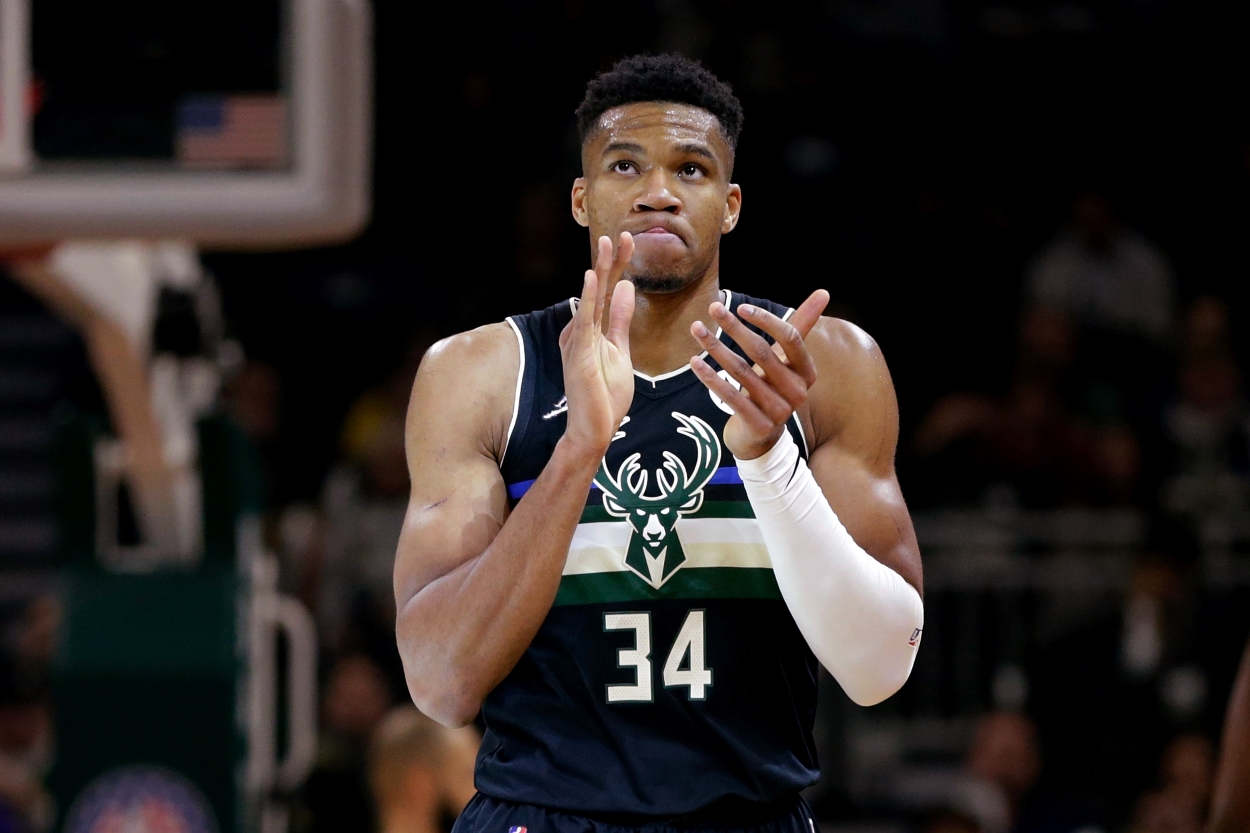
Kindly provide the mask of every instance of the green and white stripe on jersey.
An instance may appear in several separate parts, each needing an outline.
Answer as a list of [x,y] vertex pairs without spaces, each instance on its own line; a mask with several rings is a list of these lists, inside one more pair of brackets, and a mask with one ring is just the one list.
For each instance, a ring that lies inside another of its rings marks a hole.
[[745,501],[707,501],[696,514],[679,519],[670,535],[679,535],[686,561],[657,588],[626,567],[626,555],[633,530],[630,523],[612,518],[598,506],[588,506],[573,536],[556,599],[556,606],[670,599],[718,598],[779,599],[780,595],[758,524]]

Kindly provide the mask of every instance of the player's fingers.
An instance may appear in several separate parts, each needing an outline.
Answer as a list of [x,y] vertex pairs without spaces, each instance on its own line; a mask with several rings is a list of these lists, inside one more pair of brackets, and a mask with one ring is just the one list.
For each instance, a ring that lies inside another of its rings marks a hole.
[[690,362],[693,371],[700,381],[740,418],[744,420],[750,427],[758,432],[764,433],[772,429],[775,423],[747,394],[717,374],[701,356],[694,356]]
[[752,331],[720,303],[714,303],[711,307],[711,312],[721,325],[723,330],[741,346],[749,359],[754,361],[778,392],[795,408],[806,396],[807,380],[786,365],[778,354],[765,339]]
[[691,328],[691,333],[712,358],[734,379],[741,385],[760,409],[776,421],[784,421],[803,399],[806,393],[798,390],[797,376],[774,357],[774,363],[780,368],[780,372],[766,379],[758,375],[747,362],[715,336],[701,322],[695,321]]
[[608,332],[607,336],[609,340],[628,355],[629,351],[629,337],[630,327],[635,308],[635,287],[630,281],[619,281],[614,288],[610,307]]
[[[721,327],[742,349],[749,359],[754,360],[760,375],[766,376],[792,408],[797,408],[808,394],[808,387],[815,378],[810,379],[799,370],[791,369],[785,358],[785,350],[758,335],[721,304],[711,304],[711,313],[720,323]],[[745,308],[759,314],[759,307],[744,303]],[[774,316],[774,321],[789,330],[790,326]],[[780,333],[784,333],[783,329],[776,328]]]
[[[818,289],[811,294],[794,312],[787,320],[793,326],[798,330],[804,340],[819,320],[830,299],[829,293],[823,289]],[[785,356],[785,349],[778,343],[774,343],[774,351],[780,356]]]
[[814,362],[806,347],[803,334],[798,328],[767,310],[748,304],[741,304],[737,312],[742,318],[772,336],[775,340],[773,352],[775,356],[778,349],[782,352],[790,368],[796,372],[809,386],[814,384],[817,376]]
[[766,362],[779,363],[778,357],[770,350],[770,346],[766,340],[749,329],[720,302],[715,302],[708,307],[711,315],[717,320],[725,334],[729,335],[744,351],[746,355],[762,367],[766,367]]
[[597,325],[602,321],[614,258],[612,240],[605,235],[598,239],[598,255],[596,259],[594,270],[597,276],[597,291],[595,296],[594,321]]
[[599,278],[595,269],[588,269],[585,274],[584,279],[583,291],[574,316],[574,329],[573,336],[579,338],[585,338],[595,324],[595,304],[598,290]]
[[596,241],[596,255],[593,267],[601,279],[606,279],[610,274],[614,257],[612,242],[610,238],[605,235],[601,235]]
[[632,234],[628,232],[621,232],[616,255],[613,261],[610,276],[613,282],[619,280],[632,257],[634,250],[634,242]]
[[829,293],[823,289],[817,289],[796,309],[794,314],[789,317],[788,321],[806,338],[820,318],[829,303],[830,297]]
[[559,346],[562,352],[566,348],[572,332],[574,323],[576,319],[572,318],[564,327],[561,332],[559,338]]

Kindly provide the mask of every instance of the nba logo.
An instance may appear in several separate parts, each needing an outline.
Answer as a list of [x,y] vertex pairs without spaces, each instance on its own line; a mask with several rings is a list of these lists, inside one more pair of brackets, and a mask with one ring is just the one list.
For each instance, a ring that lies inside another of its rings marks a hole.
[[908,642],[909,646],[915,647],[919,642],[922,632],[922,628],[915,628]]
[[527,833],[527,827],[523,826],[513,826],[509,828],[508,833]]

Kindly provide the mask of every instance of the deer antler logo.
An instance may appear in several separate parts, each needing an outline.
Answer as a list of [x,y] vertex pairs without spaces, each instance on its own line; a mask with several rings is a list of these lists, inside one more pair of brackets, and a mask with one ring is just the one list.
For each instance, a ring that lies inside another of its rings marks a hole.
[[714,429],[700,418],[673,412],[672,416],[680,423],[677,433],[696,441],[697,455],[693,471],[688,471],[682,460],[670,450],[663,451],[664,464],[655,473],[660,495],[647,496],[649,474],[640,463],[641,453],[634,453],[623,461],[614,478],[602,462],[594,481],[603,492],[603,505],[610,515],[628,520],[632,528],[624,565],[657,590],[687,560],[675,527],[678,518],[698,511],[703,502],[703,488],[718,468],[721,456],[721,445]]

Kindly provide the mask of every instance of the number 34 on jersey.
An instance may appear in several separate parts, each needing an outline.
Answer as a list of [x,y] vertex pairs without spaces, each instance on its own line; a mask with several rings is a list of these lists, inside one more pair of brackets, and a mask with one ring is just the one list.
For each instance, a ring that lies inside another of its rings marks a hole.
[[[632,647],[619,649],[617,659],[618,667],[633,669],[635,676],[634,683],[606,685],[607,703],[654,702],[652,663],[651,613],[647,612],[605,613],[603,619],[604,631],[634,631],[634,643]],[[664,663],[662,681],[665,688],[687,687],[689,700],[706,700],[707,690],[712,684],[712,670],[706,666],[705,610],[691,610],[687,614]]]

